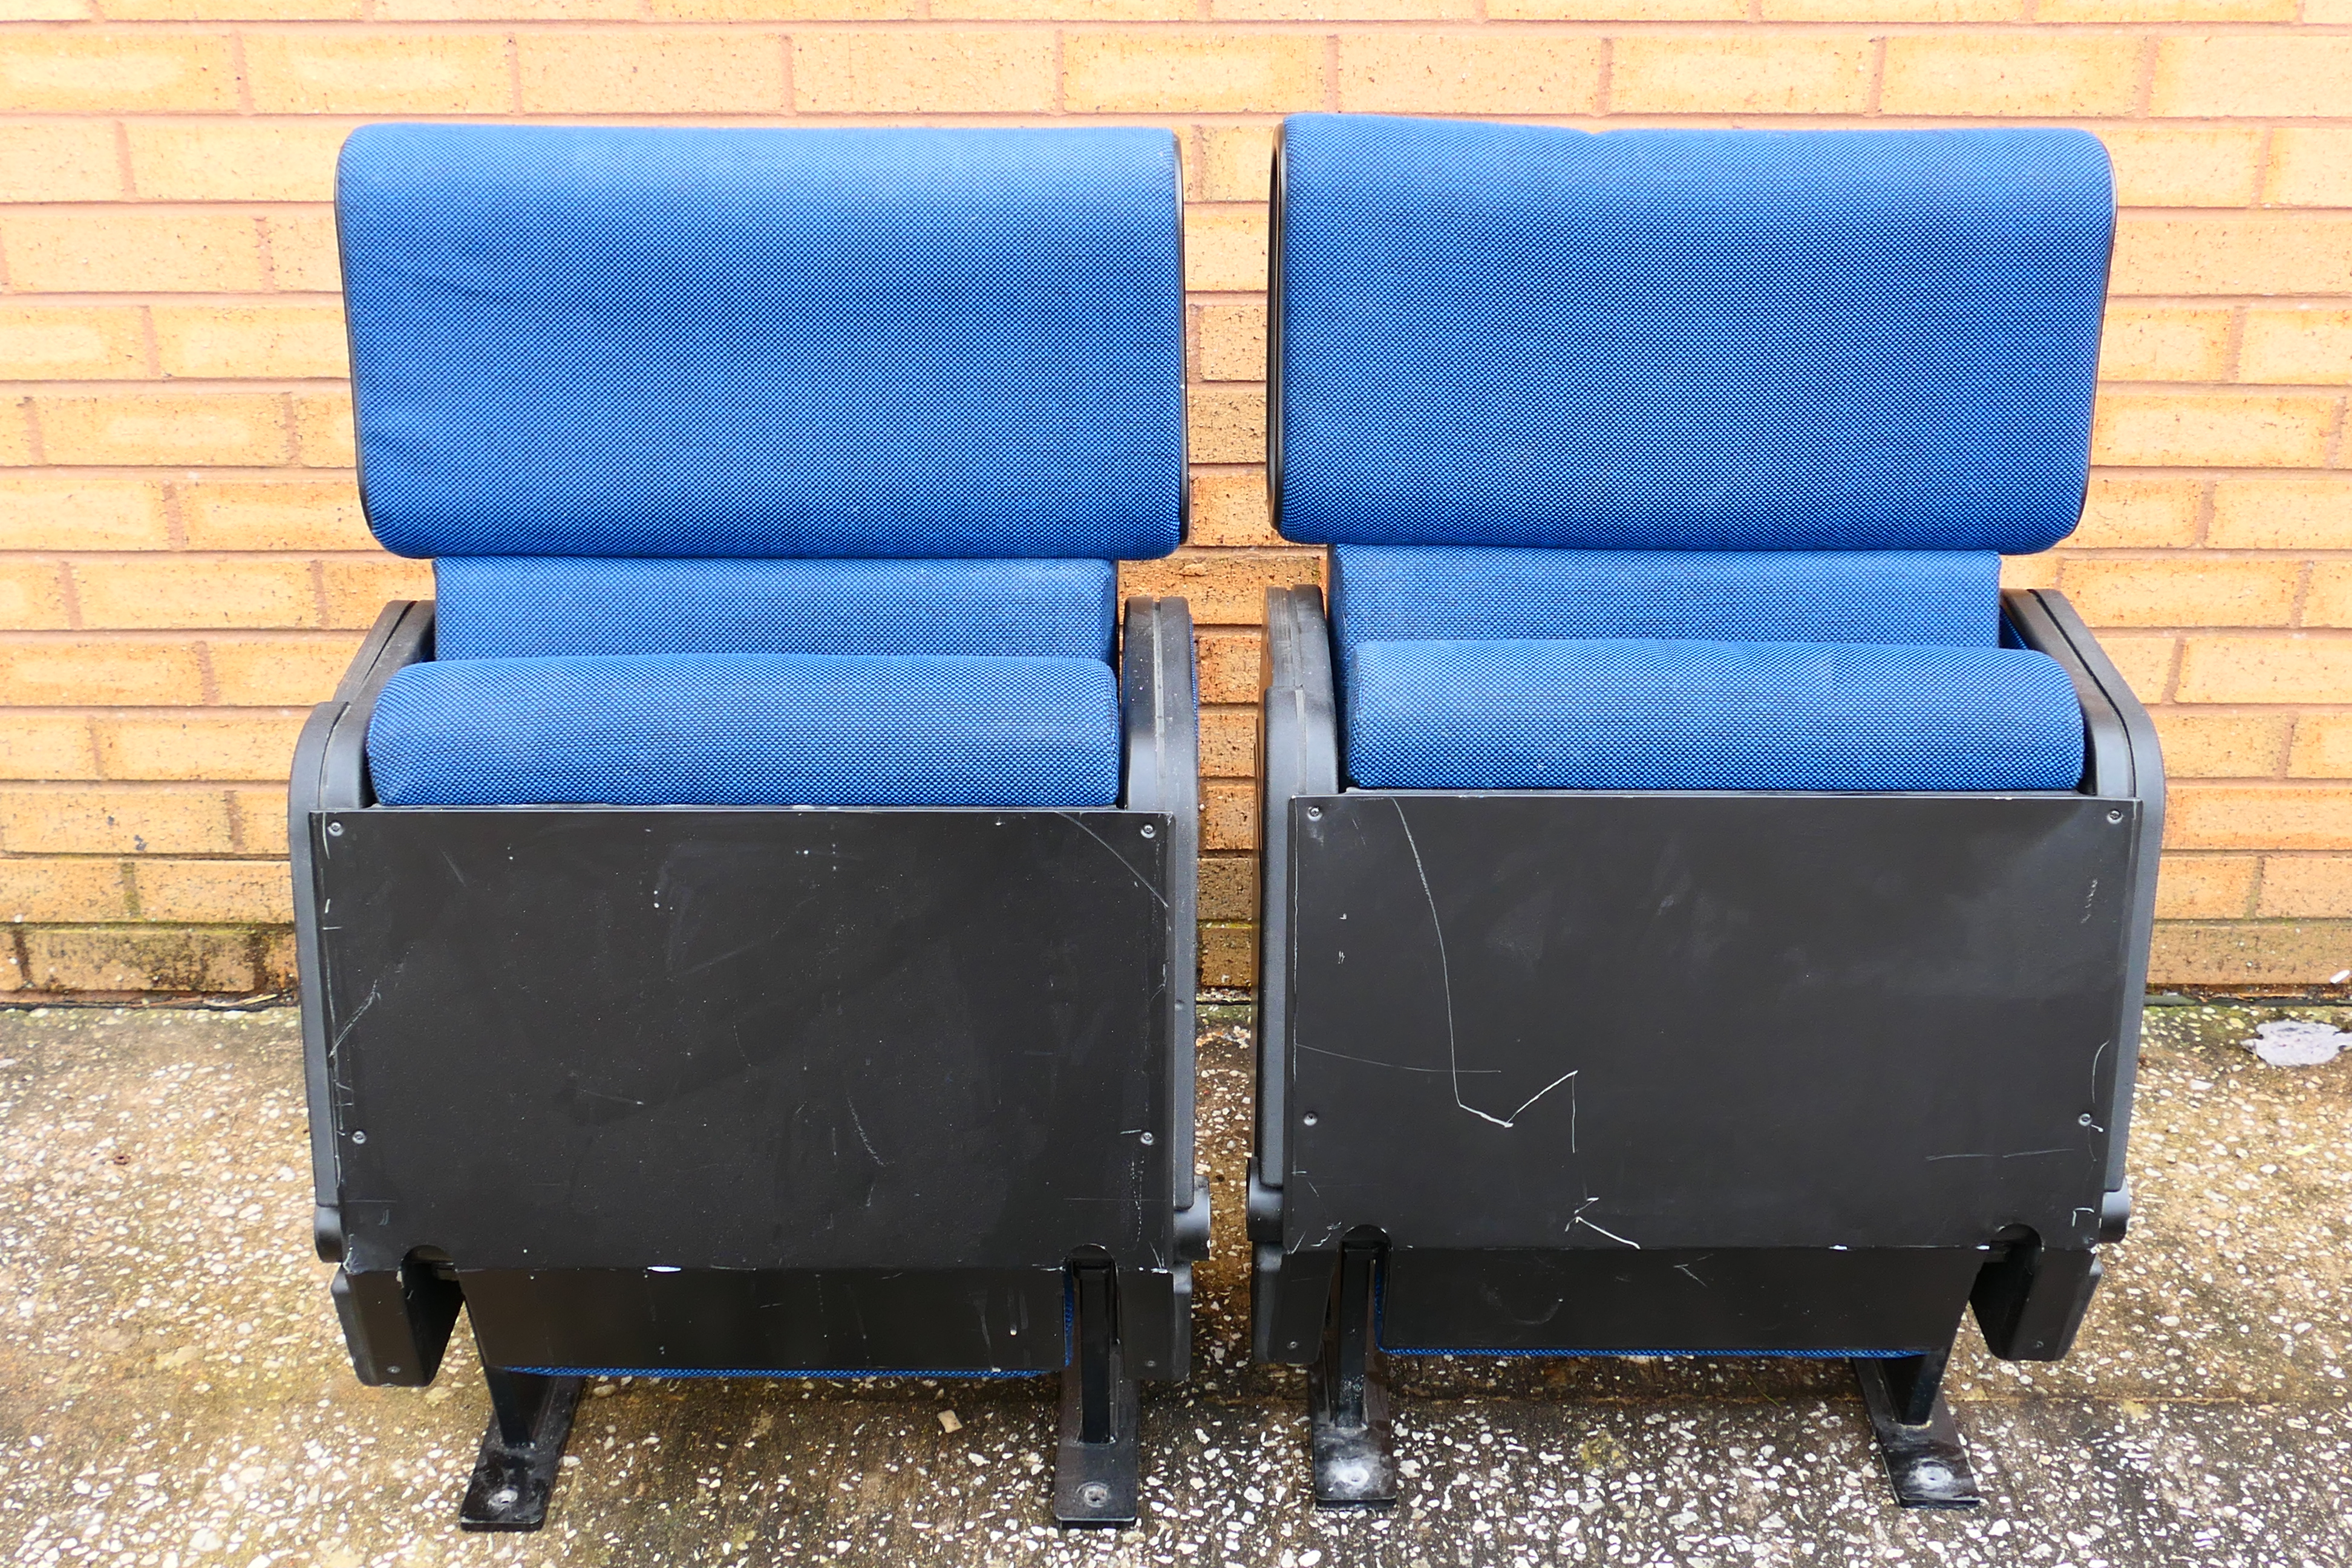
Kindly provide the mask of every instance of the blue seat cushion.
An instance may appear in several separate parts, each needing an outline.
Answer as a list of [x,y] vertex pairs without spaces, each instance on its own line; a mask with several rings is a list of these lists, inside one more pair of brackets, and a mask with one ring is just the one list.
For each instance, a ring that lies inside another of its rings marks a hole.
[[1174,136],[1154,129],[670,129],[408,124],[362,127],[344,145],[336,195],[364,510],[383,544],[409,555],[1120,559],[1165,555],[1177,544],[1185,466],[1178,163]]
[[1073,657],[1107,661],[1113,648],[1116,568],[1105,561],[961,561],[690,560],[446,557],[436,563],[436,657],[460,659],[653,654],[794,654]]
[[366,748],[376,795],[383,804],[474,805],[540,804],[1087,806],[1115,804],[1120,781],[1119,720],[1115,674],[1106,661],[1073,658],[861,657],[775,654],[632,656],[434,661],[403,668],[380,693]]
[[1363,116],[1306,115],[1286,121],[1279,226],[1277,523],[1286,537],[1309,542],[1521,545],[1632,550],[2041,550],[2073,530],[2082,509],[2114,206],[2109,163],[2099,141],[2084,131],[2030,129],[1896,131],[1579,130]]
[[1348,773],[1358,786],[1404,789],[1820,790],[2074,790],[2084,770],[2084,721],[2070,676],[2051,658],[2026,649],[1752,642],[1524,639],[1485,641],[1364,641],[1343,664]]
[[1342,651],[1360,640],[1559,638],[1674,638],[1726,641],[1844,642],[1990,647],[1999,644],[1999,555],[1987,552],[1611,552],[1501,548],[1343,545],[1333,549],[1330,577],[1333,627]]

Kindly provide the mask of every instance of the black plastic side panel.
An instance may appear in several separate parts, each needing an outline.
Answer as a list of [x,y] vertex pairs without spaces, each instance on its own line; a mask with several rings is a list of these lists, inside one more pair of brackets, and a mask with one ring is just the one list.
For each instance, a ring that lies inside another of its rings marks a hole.
[[1286,1070],[1285,1065],[1293,955],[1289,939],[1291,907],[1290,802],[1300,795],[1334,794],[1339,789],[1336,708],[1331,653],[1319,590],[1303,586],[1268,591],[1261,724],[1261,909],[1258,1009],[1258,1072],[1255,1150],[1259,1182],[1277,1190],[1284,1182]]

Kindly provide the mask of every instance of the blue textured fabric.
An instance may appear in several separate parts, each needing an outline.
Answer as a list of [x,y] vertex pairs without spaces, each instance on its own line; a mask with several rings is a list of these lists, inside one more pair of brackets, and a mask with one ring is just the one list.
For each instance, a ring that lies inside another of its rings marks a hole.
[[1177,543],[1184,459],[1177,159],[1172,136],[1154,130],[722,130],[378,125],[355,132],[341,153],[337,198],[364,500],[370,524],[387,547],[413,556],[499,555],[1139,558],[1164,555]]
[[614,655],[758,653],[974,656],[1064,656],[1108,660],[1113,644],[1116,573],[1110,562],[616,560],[448,556],[436,563],[436,657],[444,659]]
[[1663,638],[1995,647],[1999,640],[1999,557],[1991,552],[1608,552],[1465,547],[1339,546],[1331,551],[1330,597],[1334,634],[1342,650],[1366,639]]
[[1116,802],[1120,774],[1118,695],[1112,668],[1097,659],[746,655],[498,659],[425,662],[403,668],[382,690],[368,733],[368,759],[378,799],[392,805],[545,804],[1093,806]]
[[2059,790],[2077,787],[2084,765],[2083,718],[2071,679],[2054,660],[2032,650],[1707,641],[1513,639],[1479,642],[1364,641],[1353,647],[1345,668],[1348,773],[1360,787],[1780,790]]
[[1364,117],[1302,116],[1286,121],[1280,227],[1279,528],[1298,542],[1685,550],[2041,550],[2080,520],[2113,210],[2109,164],[2097,139],[2075,130],[1773,132],[1702,130],[1606,132]]

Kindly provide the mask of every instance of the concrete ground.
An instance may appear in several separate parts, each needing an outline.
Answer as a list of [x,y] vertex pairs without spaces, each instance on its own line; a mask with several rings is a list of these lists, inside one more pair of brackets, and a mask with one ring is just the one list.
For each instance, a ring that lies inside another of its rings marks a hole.
[[[2152,1009],[2133,1154],[2138,1213],[2072,1361],[2031,1368],[1990,1363],[1968,1331],[1952,1393],[1989,1503],[1974,1514],[1902,1514],[1885,1495],[1851,1379],[1841,1366],[1795,1363],[1399,1362],[1406,1498],[1388,1515],[1317,1517],[1306,1498],[1301,1377],[1247,1365],[1240,1201],[1249,1080],[1245,1036],[1225,1028],[1204,1043],[1202,1124],[1219,1205],[1216,1259],[1201,1269],[1195,1380],[1147,1393],[1144,1526],[1129,1532],[1063,1535],[1045,1523],[1051,1384],[600,1383],[583,1403],[549,1528],[538,1536],[462,1536],[453,1516],[488,1408],[463,1332],[432,1390],[364,1390],[352,1380],[308,1235],[310,1205],[297,1033],[291,1012],[46,1010],[0,1013],[0,1542],[16,1563],[268,1565],[751,1563],[1407,1565],[1592,1563],[2305,1564],[2352,1563],[2352,1052],[2323,1067],[2265,1067],[2239,1044],[2278,1009]],[[2350,1023],[2352,1010],[2293,1009],[2292,1016]]]

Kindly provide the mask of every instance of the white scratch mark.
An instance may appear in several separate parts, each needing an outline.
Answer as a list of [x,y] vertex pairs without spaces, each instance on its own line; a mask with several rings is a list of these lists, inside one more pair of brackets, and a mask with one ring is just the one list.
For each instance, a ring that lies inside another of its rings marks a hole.
[[878,1166],[887,1167],[888,1163],[880,1157],[869,1139],[855,1107],[854,1100],[845,1094],[845,1101],[852,1120],[854,1127],[861,1142]]
[[1500,1128],[1511,1129],[1519,1116],[1548,1093],[1578,1077],[1576,1068],[1562,1074],[1525,1100],[1507,1117],[1499,1117],[1467,1103],[1462,1097],[1461,1079],[1465,1074],[1458,1062],[1458,1043],[1450,979],[1450,967],[1437,904],[1415,839],[1402,808],[1402,800],[1391,799],[1407,843],[1430,910],[1440,962],[1442,992],[1444,1003],[1450,1071],[1455,1106]]
[[1163,910],[1168,907],[1166,898],[1112,846],[1078,816],[1070,813],[1057,811],[1053,814],[1071,823],[1104,847],[1154,900]]
[[[1450,1069],[1416,1067],[1359,1057],[1300,1044],[1295,1047],[1299,1051],[1388,1069],[1412,1073],[1444,1074]],[[1465,1075],[1499,1075],[1501,1069],[1465,1069]]]
[[1640,1244],[1607,1229],[1583,1217],[1585,1211],[1601,1200],[1596,1196],[1586,1196],[1566,1227],[1571,1230],[1579,1226],[1591,1229],[1611,1240],[1635,1250],[1642,1250]]
[[331,1047],[331,1052],[338,1052],[347,1037],[363,1015],[380,997],[380,983],[372,985],[368,995],[336,1033]]
[[1687,1264],[1678,1264],[1675,1266],[1676,1271],[1684,1273],[1696,1283],[1699,1284],[1703,1288],[1708,1288],[1706,1281],[1696,1275],[1691,1265]]

